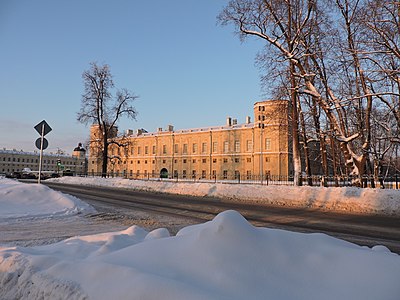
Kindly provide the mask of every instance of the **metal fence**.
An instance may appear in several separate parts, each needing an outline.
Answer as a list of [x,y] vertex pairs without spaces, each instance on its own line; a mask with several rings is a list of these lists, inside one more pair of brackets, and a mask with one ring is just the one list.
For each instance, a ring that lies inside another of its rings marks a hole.
[[[242,184],[273,185],[277,185],[294,186],[294,180],[293,176],[288,176],[268,175],[264,176],[254,175],[242,175],[238,174],[234,175],[220,174],[201,174],[200,176],[193,174],[173,174],[173,175],[166,173],[159,174],[147,173],[139,173],[129,174],[125,172],[109,172],[104,176],[109,178],[118,177],[135,180],[150,180],[178,182],[198,182],[219,183]],[[327,176],[315,175],[310,177],[304,176],[302,178],[302,186],[331,187],[343,187],[352,186],[352,177],[348,176]],[[366,176],[362,178],[362,186],[371,188],[400,189],[400,176],[396,175],[388,177],[370,177]],[[92,173],[77,175],[81,176],[98,177],[103,175],[100,173]]]

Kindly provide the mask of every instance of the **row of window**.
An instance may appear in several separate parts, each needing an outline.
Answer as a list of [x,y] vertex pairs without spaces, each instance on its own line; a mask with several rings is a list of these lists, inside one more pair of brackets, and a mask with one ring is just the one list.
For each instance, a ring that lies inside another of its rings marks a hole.
[[[135,177],[139,178],[141,177],[145,178],[150,177],[159,177],[159,174],[154,171],[156,170],[147,171],[149,170],[144,170],[142,174],[139,170],[134,174],[133,170],[129,170],[129,177]],[[222,179],[228,179],[229,175],[234,175],[235,180],[236,179],[240,178],[241,175],[239,170],[235,170],[232,174],[227,170],[223,170],[222,175]],[[187,170],[182,170],[181,174],[178,173],[178,170],[173,170],[173,178],[189,178],[189,174],[188,174]],[[205,179],[209,177],[216,178],[217,176],[217,171],[213,169],[211,174],[207,174],[207,170],[202,170],[200,178]],[[245,175],[247,180],[251,180],[253,175],[251,170],[247,170]],[[192,170],[190,174],[191,178],[197,178],[197,170]],[[265,171],[265,176],[270,176],[270,170]],[[124,170],[121,175],[126,176],[126,171]],[[119,176],[119,171],[116,171],[114,175]],[[94,173],[94,170],[91,171]]]
[[[11,157],[2,157],[1,161],[16,162],[25,162],[25,158],[14,157],[13,156],[11,160]],[[26,161],[26,163],[30,163],[28,162],[34,163],[34,162],[38,163],[38,159],[33,159],[33,158],[31,159],[27,158]]]
[[[205,158],[200,160],[194,159],[190,160],[194,163],[200,162],[203,163],[207,163],[207,159]],[[140,165],[142,161],[144,164],[148,164],[149,160],[140,161],[142,160],[137,160],[136,163]],[[240,163],[240,158],[236,157],[232,160],[236,163]],[[115,160],[111,162],[119,165],[123,163],[119,160]],[[253,158],[249,157],[245,159],[247,163],[251,163]],[[226,158],[223,158],[223,163],[228,163],[230,159]],[[189,159],[182,159],[182,163],[184,164],[188,163]],[[213,157],[212,161],[213,163],[217,163],[217,159]],[[270,161],[269,157],[266,157],[265,159],[266,163]],[[135,160],[131,160],[129,164],[134,164]],[[162,160],[163,165],[164,164],[168,163],[167,162],[166,160]],[[175,165],[176,163],[177,165],[178,161],[176,158],[174,161]],[[155,165],[155,160],[152,160],[151,163]],[[95,164],[95,161],[92,161],[92,164]],[[123,164],[126,164],[126,161],[124,161]]]
[[[24,159],[26,158],[12,157],[12,160],[11,157],[2,157],[2,159],[0,159],[0,161],[7,162],[13,162],[32,163],[39,163],[39,159],[37,158],[33,159],[35,158],[28,159],[30,158]],[[58,161],[57,160],[43,159],[43,163],[46,164],[54,164]],[[71,164],[71,162],[65,161],[61,161],[62,164]],[[76,164],[76,162],[73,163]]]
[[[144,146],[143,150],[141,145],[135,148],[132,146],[130,155],[143,155],[141,154],[148,155],[149,153],[149,146]],[[246,140],[246,152],[253,152],[253,140]],[[234,144],[233,152],[237,153],[241,152],[241,148],[240,141],[236,140]],[[230,153],[230,145],[228,141],[223,142],[223,153]],[[264,150],[271,150],[271,141],[270,137],[265,139]],[[198,144],[193,142],[191,149],[191,154],[195,154],[199,153]],[[120,148],[111,148],[111,155],[121,155],[121,152]],[[207,153],[208,149],[208,146],[206,142],[201,144],[201,153]],[[218,142],[212,142],[212,153],[218,153]],[[188,144],[182,144],[182,154],[188,154]],[[163,144],[162,147],[162,154],[168,154],[168,150],[167,145]],[[174,153],[177,154],[179,153],[179,148],[180,144],[174,144]],[[153,144],[151,154],[156,156],[156,146]],[[128,151],[125,149],[125,155],[128,156]]]

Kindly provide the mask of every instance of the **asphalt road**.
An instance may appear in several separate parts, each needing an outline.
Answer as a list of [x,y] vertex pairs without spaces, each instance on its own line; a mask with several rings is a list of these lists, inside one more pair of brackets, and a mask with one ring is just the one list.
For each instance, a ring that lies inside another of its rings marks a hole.
[[111,205],[127,211],[132,210],[160,214],[182,218],[188,218],[193,224],[210,220],[220,212],[231,209],[238,211],[250,222],[254,225],[272,228],[276,228],[305,233],[320,232],[358,244],[367,246],[384,245],[394,252],[400,254],[400,217],[369,215],[360,215],[328,212],[314,209],[303,209],[261,205],[229,201],[223,199],[208,197],[197,197],[138,191],[117,188],[99,187],[94,187],[46,182],[41,182],[52,188],[77,197],[92,204],[99,203]]

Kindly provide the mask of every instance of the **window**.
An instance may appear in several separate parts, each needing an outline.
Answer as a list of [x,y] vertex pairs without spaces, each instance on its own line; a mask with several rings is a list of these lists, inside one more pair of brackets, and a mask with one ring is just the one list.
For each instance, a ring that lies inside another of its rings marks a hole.
[[265,150],[271,150],[271,139],[270,138],[266,138],[265,143]]
[[207,160],[206,159],[202,159],[202,163],[206,163]]
[[247,140],[246,145],[246,151],[248,152],[252,152],[253,150],[253,141],[251,140]]
[[187,160],[185,159],[183,159],[183,163],[186,164],[187,162]]
[[206,178],[206,170],[202,170],[202,173],[201,178],[204,178],[202,179]]
[[144,161],[146,165],[148,162],[147,160]]
[[217,163],[217,159],[214,158],[213,161],[213,163]]
[[196,178],[196,170],[192,170],[192,178]]
[[218,143],[217,142],[213,142],[213,146],[212,144],[213,147],[212,151],[215,153],[219,151],[217,151],[218,149]]
[[178,153],[178,146],[180,145],[176,144],[174,146],[174,153]]
[[216,170],[212,170],[212,177],[215,178],[216,178]]
[[228,161],[227,157],[226,159],[225,157],[223,160],[224,163],[227,163]]
[[174,170],[173,175],[174,178],[178,178],[178,170]]
[[183,154],[187,154],[188,150],[188,145],[187,144],[183,144],[183,151],[182,149]]
[[141,146],[137,147],[137,154],[140,155],[141,153],[141,147],[139,147]]
[[163,154],[167,154],[167,147],[168,146],[164,145],[162,147],[163,151],[162,149],[163,153]]
[[156,154],[156,147],[154,144],[152,147],[152,154]]
[[145,153],[147,156],[148,152],[148,146],[145,146]]
[[270,160],[269,157],[266,157],[265,160],[267,162],[271,161]]
[[234,145],[235,149],[235,152],[240,152],[240,141],[238,140],[236,140]]
[[193,159],[192,162],[195,163],[196,163],[196,159]]
[[140,164],[140,160],[139,161],[138,159],[137,164]]
[[202,143],[202,153],[206,153],[207,151],[207,143]]
[[240,173],[237,169],[236,171],[235,169],[234,174],[235,179],[240,179]]
[[186,178],[186,174],[187,176],[186,170],[183,170],[182,173],[182,178]]
[[235,158],[235,163],[239,163],[240,161],[240,159],[239,158]]
[[227,179],[228,177],[228,171],[227,170],[223,170],[223,179]]
[[251,163],[251,158],[247,158],[247,163]]
[[249,170],[247,171],[246,172],[246,176],[247,180],[253,179],[250,177],[252,177],[251,172],[250,170]]
[[192,152],[193,153],[197,153],[198,149],[198,147],[197,143],[193,143]]
[[226,141],[224,143],[224,153],[230,152],[229,151],[229,143],[230,142]]

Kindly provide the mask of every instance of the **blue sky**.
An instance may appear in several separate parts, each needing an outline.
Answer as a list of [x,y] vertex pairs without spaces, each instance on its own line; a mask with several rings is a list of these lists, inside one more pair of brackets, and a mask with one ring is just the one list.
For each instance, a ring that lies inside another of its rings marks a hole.
[[253,116],[252,103],[265,99],[260,84],[260,72],[254,63],[255,56],[262,46],[260,42],[251,39],[241,44],[232,27],[217,26],[216,17],[228,1],[208,0],[175,0],[131,1],[67,0],[63,1],[49,0],[0,0],[0,148],[35,151],[34,141],[39,137],[33,127],[44,118],[54,130],[46,136],[49,142],[48,151],[55,151],[59,148],[70,153],[77,143],[88,139],[89,128],[75,120],[79,110],[83,91],[82,73],[89,68],[89,62],[105,63],[110,65],[115,85],[119,88],[126,88],[139,96],[134,105],[138,112],[137,120],[122,119],[119,125],[120,130],[143,128],[152,131],[170,124],[178,129],[223,125],[227,116],[232,116],[242,123],[247,115]]

